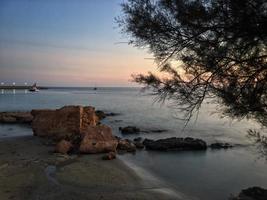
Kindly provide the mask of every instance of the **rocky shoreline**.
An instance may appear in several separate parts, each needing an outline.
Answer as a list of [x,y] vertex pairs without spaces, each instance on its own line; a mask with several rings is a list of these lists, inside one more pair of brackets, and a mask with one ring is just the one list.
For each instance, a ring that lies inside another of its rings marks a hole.
[[[104,113],[103,111],[95,110],[94,108],[89,106],[85,107],[79,106],[67,106],[54,110],[33,110],[30,112],[6,112],[0,113],[0,123],[26,123],[31,124],[35,136],[44,137],[51,139],[57,142],[55,149],[56,152],[65,154],[68,153],[110,153],[103,157],[105,159],[112,159],[116,158],[116,152],[134,152],[138,149],[146,148],[146,150],[169,151],[200,150],[205,150],[209,147],[213,149],[223,149],[232,148],[233,145],[226,143],[215,143],[208,146],[206,142],[200,139],[185,137],[187,138],[167,138],[154,141],[152,140],[144,139],[140,137],[136,138],[132,141],[128,139],[123,139],[113,136],[111,128],[105,125],[101,124],[101,120],[109,116],[115,116],[119,113]],[[134,134],[142,132],[139,127],[131,126],[118,128],[122,134]],[[155,132],[160,133],[167,130],[151,130],[145,132]]]
[[[82,174],[75,174],[77,172],[72,171],[73,174],[62,174],[70,180],[71,185],[76,178],[91,172],[88,172],[84,164],[88,162],[92,162],[105,168],[109,168],[112,163],[121,161],[107,162],[103,160],[112,160],[116,158],[116,154],[132,153],[139,149],[143,149],[155,151],[204,151],[209,148],[214,149],[224,149],[233,148],[234,144],[222,143],[214,143],[209,145],[204,141],[200,139],[187,137],[185,138],[175,138],[175,137],[156,140],[143,139],[142,137],[138,137],[132,140],[117,137],[112,134],[111,128],[101,123],[101,119],[112,116],[118,115],[118,113],[105,113],[102,111],[95,111],[94,107],[88,106],[84,107],[80,106],[67,106],[54,110],[33,110],[30,112],[4,112],[0,113],[0,123],[23,123],[31,125],[35,137],[15,139],[0,141],[2,150],[0,155],[1,183],[7,182],[4,187],[14,187],[16,191],[19,189],[14,182],[8,182],[7,177],[9,173],[15,173],[22,166],[28,166],[32,169],[36,167],[47,175],[48,180],[54,184],[62,185],[60,179],[55,179],[58,175],[62,166],[70,166],[74,165],[80,169],[82,164]],[[16,199],[34,199],[32,195],[24,198],[25,194],[21,191],[14,192],[9,189],[4,190],[0,190],[0,196],[9,197],[6,199],[12,199],[14,195],[18,193],[23,197],[19,198],[15,195]],[[137,127],[131,126],[118,128],[123,135],[134,134],[144,132]],[[151,194],[141,192],[140,198],[133,199],[151,199]],[[120,166],[116,170],[120,173],[124,173],[126,167]],[[98,185],[103,185],[103,180],[98,177],[95,184]],[[112,172],[105,172],[107,177],[114,179]],[[160,133],[168,130],[152,130],[145,133],[154,132]],[[113,179],[110,184],[106,189],[109,190],[113,187]],[[24,146],[24,151],[18,151],[18,146]],[[263,200],[260,198],[250,197],[249,200]],[[245,199],[241,194],[234,199]],[[109,193],[104,199],[108,199],[113,195]],[[95,173],[103,173],[101,170],[95,169]],[[91,160],[87,158],[84,154],[90,154]],[[41,178],[39,171],[36,175],[37,179]],[[171,199],[163,195],[160,199]],[[24,180],[22,180],[20,187],[24,187]],[[52,192],[53,199],[58,196]],[[36,191],[30,186],[30,192]],[[100,186],[99,190],[102,196],[102,190]],[[95,198],[98,196],[92,191]],[[46,183],[45,188],[51,184]],[[120,194],[117,198],[115,194],[116,199],[120,199]],[[138,183],[142,189],[142,183]],[[91,195],[85,192],[85,196]],[[128,195],[122,194],[123,198]],[[45,148],[48,152],[43,152]],[[29,182],[30,185],[35,182]],[[19,176],[24,176],[20,173]],[[29,159],[28,156],[33,157]],[[84,199],[82,197],[77,199]]]
[[165,199],[177,199],[164,194],[156,192],[152,189],[149,189],[148,185],[143,183],[143,180],[139,177],[119,159],[113,160],[108,162],[101,159],[102,154],[78,155],[66,155],[54,153],[54,145],[43,138],[29,136],[23,137],[12,138],[0,140],[0,200],[59,200],[57,199],[72,200],[98,199],[111,200],[115,199],[122,200],[126,199],[147,200],[154,199],[158,200]]

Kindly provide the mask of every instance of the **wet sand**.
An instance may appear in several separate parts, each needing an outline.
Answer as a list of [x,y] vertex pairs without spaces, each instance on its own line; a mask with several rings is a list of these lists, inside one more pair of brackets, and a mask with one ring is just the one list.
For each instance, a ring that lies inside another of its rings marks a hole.
[[101,199],[105,200],[122,199],[144,200],[153,199],[177,199],[177,197],[170,196],[156,188],[150,187],[148,182],[145,183],[135,172],[118,159],[110,161],[105,161],[101,159],[102,155],[62,155],[53,153],[54,146],[46,140],[31,136],[23,136],[14,138],[0,139],[0,194],[1,200],[76,200]]

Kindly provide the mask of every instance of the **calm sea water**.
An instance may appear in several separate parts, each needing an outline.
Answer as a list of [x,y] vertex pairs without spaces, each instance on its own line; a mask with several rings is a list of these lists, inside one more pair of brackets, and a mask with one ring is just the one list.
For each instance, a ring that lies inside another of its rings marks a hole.
[[[145,172],[160,180],[162,187],[170,188],[175,191],[181,192],[192,199],[201,200],[223,200],[228,198],[232,194],[237,194],[240,190],[250,186],[259,186],[267,188],[267,163],[265,158],[260,155],[257,149],[246,136],[247,129],[260,129],[259,125],[251,121],[244,120],[239,122],[220,118],[218,114],[212,114],[216,109],[215,105],[207,104],[203,106],[198,116],[197,121],[190,122],[184,131],[184,123],[176,118],[180,114],[167,104],[162,105],[154,102],[152,97],[139,92],[139,89],[133,88],[99,88],[96,92],[90,88],[60,88],[55,89],[43,90],[37,93],[27,93],[23,90],[11,91],[4,91],[3,95],[0,92],[0,111],[25,111],[33,109],[48,108],[59,108],[66,105],[92,105],[97,109],[109,112],[119,113],[120,115],[105,119],[103,123],[110,125],[113,129],[114,134],[124,137],[118,132],[118,127],[122,126],[133,125],[145,130],[150,129],[165,129],[169,131],[162,133],[142,133],[138,135],[130,136],[126,136],[129,138],[140,137],[154,139],[170,137],[185,137],[189,136],[203,139],[209,143],[220,141],[241,144],[241,146],[228,150],[209,150],[205,152],[161,152],[137,151],[136,155],[126,154],[119,157],[140,173]],[[30,127],[24,126],[0,125],[0,138],[13,137],[32,134]]]

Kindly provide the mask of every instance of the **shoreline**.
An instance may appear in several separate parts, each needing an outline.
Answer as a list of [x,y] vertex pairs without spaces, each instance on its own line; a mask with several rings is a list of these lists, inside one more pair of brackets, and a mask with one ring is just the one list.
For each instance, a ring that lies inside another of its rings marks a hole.
[[32,136],[23,136],[19,137],[0,139],[0,195],[3,200],[8,199],[26,200],[31,199],[45,199],[43,200],[67,199],[131,199],[177,199],[159,190],[148,189],[146,185],[152,182],[144,182],[140,176],[120,159],[116,159],[111,161],[105,161],[100,158],[102,154],[88,155],[61,155],[53,153],[53,146],[45,140]]
[[189,196],[177,191],[170,185],[153,174],[152,173],[128,160],[127,161],[121,157],[119,157],[119,158],[125,165],[131,169],[140,177],[142,177],[142,180],[148,190],[159,193],[165,194],[169,196],[169,198],[173,198],[177,200],[189,200],[196,199],[193,197],[189,197]]
[[[6,199],[16,199],[20,200],[29,199],[37,199],[41,196],[48,200],[61,199],[100,199],[177,199],[190,200],[205,197],[212,199],[219,197],[223,200],[223,197],[228,198],[230,194],[237,194],[242,188],[246,188],[248,185],[241,184],[234,188],[226,188],[224,193],[218,191],[227,186],[214,187],[215,192],[208,188],[203,187],[205,193],[197,189],[193,191],[195,183],[200,182],[211,184],[218,180],[225,180],[225,178],[221,178],[219,174],[224,174],[223,170],[215,170],[213,174],[207,177],[212,179],[207,181],[205,175],[210,173],[218,164],[223,167],[225,162],[219,163],[213,161],[217,159],[218,155],[226,161],[230,159],[232,164],[232,158],[238,157],[237,165],[245,161],[250,164],[251,154],[247,154],[245,159],[239,159],[244,150],[238,154],[214,150],[212,154],[208,150],[208,157],[201,154],[191,152],[179,153],[180,156],[174,156],[170,152],[165,160],[165,153],[155,153],[156,156],[143,156],[141,159],[134,158],[129,160],[125,157],[119,155],[118,159],[110,161],[102,161],[103,154],[89,155],[80,154],[70,155],[53,153],[56,144],[38,137],[33,137],[31,131],[15,128],[15,126],[6,123],[7,127],[2,126],[2,132],[5,139],[0,142],[0,159],[0,169],[5,172],[0,172],[0,196],[6,197]],[[230,167],[230,171],[238,169],[235,173],[226,177],[230,180],[238,174],[244,177],[248,171],[252,171],[248,164],[247,170],[239,173],[239,169]],[[110,126],[117,135],[119,129],[119,125],[114,126],[111,121],[105,119],[104,123]],[[250,181],[250,185],[265,185],[266,180],[259,179]],[[24,132],[29,135],[25,137],[8,138],[9,133],[18,133],[19,135]],[[167,164],[175,161],[178,165],[171,166]],[[29,182],[25,181],[28,177],[33,178]],[[149,163],[150,157],[152,158],[153,164]],[[17,122],[22,120],[15,117]],[[143,151],[136,150],[142,155]],[[12,175],[11,180],[6,177]],[[14,130],[8,127],[14,126]],[[198,170],[199,166],[204,170]],[[258,177],[258,174],[251,177]],[[7,146],[2,144],[7,142]],[[224,167],[229,168],[229,164]],[[257,168],[261,170],[261,165]],[[195,173],[195,177],[190,175]],[[191,169],[190,166],[196,166]],[[65,197],[66,193],[69,197]],[[47,128],[45,123],[44,127]]]

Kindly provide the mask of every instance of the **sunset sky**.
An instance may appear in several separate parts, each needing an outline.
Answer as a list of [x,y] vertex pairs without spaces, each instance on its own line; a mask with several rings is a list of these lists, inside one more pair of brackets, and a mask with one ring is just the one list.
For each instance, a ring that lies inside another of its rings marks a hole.
[[121,34],[114,18],[120,15],[121,11],[120,4],[124,0],[0,0],[0,82],[7,84],[14,82],[21,85],[25,82],[31,83],[37,81],[39,85],[54,86],[135,86],[130,80],[133,73],[144,73],[148,71],[155,71],[156,67],[152,59],[146,59],[153,57],[144,50],[137,49],[124,43],[117,44],[120,42],[126,42],[127,38]]

